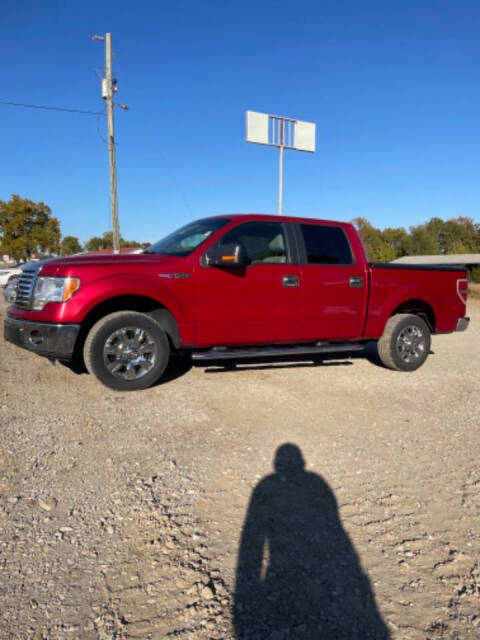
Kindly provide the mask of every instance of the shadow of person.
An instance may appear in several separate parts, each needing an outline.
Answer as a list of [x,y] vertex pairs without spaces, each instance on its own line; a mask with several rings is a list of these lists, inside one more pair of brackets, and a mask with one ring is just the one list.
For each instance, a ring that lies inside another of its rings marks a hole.
[[234,626],[237,640],[362,640],[367,639],[388,640],[389,633],[378,611],[368,578],[362,570],[356,553],[340,521],[335,498],[327,483],[317,474],[305,471],[305,464],[301,451],[296,445],[287,443],[278,448],[274,462],[275,472],[261,480],[253,492],[242,533],[237,566],[234,608]]

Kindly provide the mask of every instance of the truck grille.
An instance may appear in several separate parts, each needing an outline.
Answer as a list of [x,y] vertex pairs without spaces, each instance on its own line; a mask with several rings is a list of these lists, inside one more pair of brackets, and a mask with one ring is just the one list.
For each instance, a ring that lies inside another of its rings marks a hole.
[[23,309],[27,309],[31,308],[31,304],[33,291],[35,285],[38,268],[24,268],[18,282],[16,297],[14,302],[15,306]]

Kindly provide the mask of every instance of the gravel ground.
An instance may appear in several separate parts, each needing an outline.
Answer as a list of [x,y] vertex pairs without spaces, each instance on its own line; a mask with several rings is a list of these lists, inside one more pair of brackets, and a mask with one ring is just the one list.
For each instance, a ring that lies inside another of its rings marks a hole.
[[[468,303],[472,321],[468,332],[433,338],[433,354],[419,371],[407,374],[388,371],[366,357],[311,363],[256,363],[229,371],[221,367],[192,367],[181,359],[169,369],[167,382],[146,391],[127,394],[109,391],[88,376],[1,342],[0,420],[2,427],[0,467],[0,638],[72,639],[176,638],[209,640],[312,640],[480,638],[480,552],[479,385],[480,300]],[[1,321],[7,307],[0,303]]]

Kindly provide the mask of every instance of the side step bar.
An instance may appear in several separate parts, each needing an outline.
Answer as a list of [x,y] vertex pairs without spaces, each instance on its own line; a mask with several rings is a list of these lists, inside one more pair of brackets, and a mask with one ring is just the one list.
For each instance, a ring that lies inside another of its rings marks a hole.
[[356,352],[364,350],[364,344],[344,343],[331,343],[329,344],[321,344],[310,346],[274,347],[230,348],[216,348],[207,351],[193,352],[191,356],[194,361],[222,360],[231,359],[238,359],[254,357],[287,357],[308,355],[312,354]]

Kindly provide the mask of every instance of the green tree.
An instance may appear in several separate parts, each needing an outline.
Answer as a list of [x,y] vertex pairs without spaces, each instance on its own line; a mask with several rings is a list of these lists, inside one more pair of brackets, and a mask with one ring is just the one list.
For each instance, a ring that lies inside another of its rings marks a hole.
[[477,253],[480,249],[480,232],[479,225],[474,222],[472,218],[460,217],[446,221],[436,217],[430,219],[427,223],[410,228],[411,253],[416,255],[435,254]]
[[95,251],[99,249],[106,248],[111,248],[112,244],[109,245],[111,246],[105,246],[104,242],[106,241],[101,237],[95,236],[91,238],[85,243],[85,247],[87,251]]
[[437,233],[432,233],[432,229],[428,229],[426,225],[417,225],[419,226],[410,227],[410,231],[411,255],[436,255],[441,253],[441,246],[439,243]]
[[378,229],[374,227],[364,218],[355,218],[352,222],[358,231],[366,250],[369,261],[387,262],[392,260],[397,257],[394,249],[388,241],[383,236],[382,232]]
[[[102,237],[94,236],[88,240],[85,246],[88,251],[96,251],[102,249],[113,248],[113,231],[108,231],[103,233]],[[140,247],[142,246],[139,242],[126,240],[120,236],[120,247]]]
[[437,217],[432,217],[428,222],[423,225],[421,225],[425,231],[432,244],[432,247],[436,247],[435,253],[446,253],[445,246],[445,222],[441,218]]
[[476,283],[480,283],[480,267],[478,266],[474,266],[469,272],[469,277],[470,281]]
[[79,253],[82,251],[82,247],[77,237],[71,236],[66,236],[62,238],[60,246],[60,252],[62,256],[66,256]]
[[443,248],[445,253],[475,253],[479,251],[480,247],[478,232],[478,227],[471,218],[464,217],[448,220],[444,225],[444,244]]
[[372,226],[369,221],[364,218],[357,218],[351,221],[357,229],[365,247],[368,256],[371,261],[389,261],[405,255],[429,255],[467,253],[480,253],[480,224],[475,223],[473,219],[466,217],[460,217],[446,221],[438,217],[433,217],[426,223],[416,226],[410,227],[409,232],[402,228],[387,228],[382,231]]
[[9,201],[0,201],[0,231],[1,235],[0,242],[5,250],[16,260],[28,261],[35,252],[46,253],[58,253],[60,242],[60,224],[57,218],[51,217],[51,209],[42,202],[35,203],[31,200],[21,198],[17,195],[13,195]]
[[381,232],[383,240],[391,247],[395,255],[395,258],[401,257],[409,254],[411,245],[410,236],[404,228],[386,228]]
[[141,248],[143,246],[140,242],[132,240],[124,240],[122,237],[120,243],[121,247],[137,248]]

